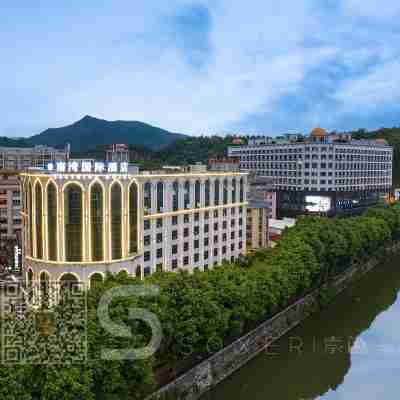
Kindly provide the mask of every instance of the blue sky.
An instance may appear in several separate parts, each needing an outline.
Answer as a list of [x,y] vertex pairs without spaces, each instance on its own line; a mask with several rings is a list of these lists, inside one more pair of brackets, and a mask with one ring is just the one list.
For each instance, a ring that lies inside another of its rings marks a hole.
[[206,0],[132,1],[118,0],[20,1],[2,0],[0,16],[0,95],[1,110],[0,135],[25,136],[37,133],[46,128],[69,124],[87,114],[111,120],[122,119],[148,122],[173,131],[198,135],[229,132],[274,134],[285,132],[306,132],[317,126],[339,130],[400,125],[400,24],[400,2],[392,0],[330,0],[318,1],[306,0],[254,1]]

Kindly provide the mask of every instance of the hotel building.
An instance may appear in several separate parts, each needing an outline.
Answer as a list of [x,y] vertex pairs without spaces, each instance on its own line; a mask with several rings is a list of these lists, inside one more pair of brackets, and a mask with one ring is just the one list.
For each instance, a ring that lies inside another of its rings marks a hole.
[[141,278],[156,271],[205,270],[226,261],[232,262],[246,252],[246,208],[247,174],[236,172],[223,173],[217,172],[149,173],[141,172],[124,162],[92,163],[85,161],[80,164],[76,161],[72,163],[61,163],[51,164],[49,170],[32,170],[22,174],[24,230],[24,267],[28,282],[48,280],[54,281],[73,280],[90,284],[91,280],[101,278],[108,272],[117,273],[124,270],[129,274]]
[[355,212],[376,203],[380,197],[390,192],[392,184],[392,172],[393,148],[384,140],[354,140],[349,134],[329,134],[319,127],[312,131],[310,136],[290,135],[284,138],[264,138],[250,139],[247,145],[230,147],[228,153],[230,157],[240,158],[240,169],[273,179],[273,188],[277,191],[278,215],[283,216],[293,216],[305,213],[316,213],[330,215],[341,213]]

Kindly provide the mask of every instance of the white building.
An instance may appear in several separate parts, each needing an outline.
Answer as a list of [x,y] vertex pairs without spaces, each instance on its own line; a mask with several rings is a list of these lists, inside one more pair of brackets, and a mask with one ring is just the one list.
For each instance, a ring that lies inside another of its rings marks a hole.
[[49,161],[60,160],[68,160],[71,151],[68,144],[65,149],[61,150],[44,145],[38,145],[33,147],[0,147],[0,169],[23,170],[30,168],[45,168]]
[[278,191],[278,206],[281,211],[307,212],[307,196],[324,197],[324,202],[330,206],[324,211],[333,213],[370,205],[378,200],[381,193],[388,193],[392,185],[392,172],[393,148],[383,140],[354,140],[348,135],[327,134],[323,129],[316,128],[308,138],[294,137],[289,137],[282,143],[263,138],[262,141],[252,141],[250,145],[240,146],[233,146],[229,148],[229,156],[240,159],[240,169],[268,177],[272,180],[274,189]]
[[234,261],[246,252],[246,209],[247,173],[194,172],[180,173],[148,173],[130,172],[125,163],[110,163],[103,165],[100,173],[100,163],[95,163],[90,169],[86,166],[57,165],[52,171],[40,170],[29,171],[22,175],[24,191],[24,265],[28,282],[47,280],[75,280],[87,283],[94,277],[104,276],[107,271],[115,273],[125,269],[130,275],[142,277],[158,270],[170,271],[199,269],[205,270],[226,261]]

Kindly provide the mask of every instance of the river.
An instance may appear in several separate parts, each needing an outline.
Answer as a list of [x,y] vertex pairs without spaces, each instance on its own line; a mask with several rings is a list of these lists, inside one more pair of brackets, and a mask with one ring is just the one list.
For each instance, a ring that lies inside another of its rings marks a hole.
[[397,296],[400,289],[400,255],[379,266],[358,282],[350,287],[323,311],[311,317],[276,343],[267,351],[262,353],[210,392],[203,396],[202,400],[375,400],[396,399],[400,390],[400,301]]

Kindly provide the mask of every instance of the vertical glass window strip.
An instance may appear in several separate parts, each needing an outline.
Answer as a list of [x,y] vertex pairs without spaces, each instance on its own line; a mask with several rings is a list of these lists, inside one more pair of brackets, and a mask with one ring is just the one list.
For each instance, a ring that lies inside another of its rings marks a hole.
[[82,191],[79,185],[75,184],[70,184],[65,191],[65,239],[66,261],[71,262],[78,262],[82,261],[82,208]]
[[218,179],[216,179],[214,185],[214,205],[219,205],[220,201],[220,183]]
[[43,258],[43,231],[42,216],[43,212],[42,205],[42,186],[38,182],[35,187],[35,201],[36,229],[36,256],[39,260]]
[[118,184],[114,184],[111,189],[111,235],[112,259],[118,259],[122,258],[122,199],[121,186]]
[[201,206],[201,201],[200,194],[201,184],[199,180],[198,179],[195,183],[195,208],[200,208]]
[[49,260],[53,261],[57,261],[57,211],[57,190],[55,185],[51,181],[47,188],[47,214],[48,246],[48,254]]
[[232,182],[231,194],[232,200],[231,198],[231,203],[236,203],[236,179],[234,178],[233,177]]
[[92,261],[103,261],[104,257],[103,228],[103,211],[104,203],[103,196],[104,196],[102,187],[99,183],[95,183],[91,189],[90,197],[91,233],[91,251]]
[[172,201],[173,211],[178,211],[179,207],[179,182],[175,181],[176,182],[173,182],[173,195]]
[[186,181],[184,185],[184,208],[186,209],[190,208],[190,182],[188,181]]
[[209,207],[210,205],[210,181],[208,180],[206,180],[205,185],[205,207]]
[[129,253],[136,253],[138,248],[138,193],[137,186],[135,182],[133,182],[130,187],[129,194],[129,226],[130,234]]
[[164,187],[163,182],[158,182],[157,185],[156,190],[157,188],[157,212],[163,212],[164,202],[163,195],[164,197]]
[[151,192],[152,186],[150,182],[146,182],[144,185],[144,208],[145,214],[149,214],[151,213],[152,201],[152,194]]
[[226,179],[224,179],[223,184],[223,203],[224,205],[228,203],[228,180]]

